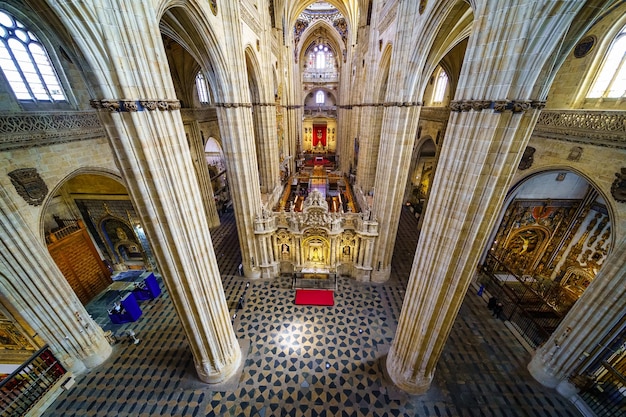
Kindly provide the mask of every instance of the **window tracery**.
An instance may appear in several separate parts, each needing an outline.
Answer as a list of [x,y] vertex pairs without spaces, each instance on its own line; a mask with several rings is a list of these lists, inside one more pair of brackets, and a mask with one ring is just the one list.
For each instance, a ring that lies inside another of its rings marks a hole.
[[44,101],[49,102],[67,101],[57,75],[45,49],[35,34],[6,11],[0,10],[0,66],[17,99],[24,101]]

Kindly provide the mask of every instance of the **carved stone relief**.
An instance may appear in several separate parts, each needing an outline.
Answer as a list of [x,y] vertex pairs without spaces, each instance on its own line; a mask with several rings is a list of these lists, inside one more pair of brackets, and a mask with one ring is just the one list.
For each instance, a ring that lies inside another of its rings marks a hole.
[[527,146],[525,150],[521,160],[518,166],[519,171],[520,170],[525,170],[531,167],[534,161],[534,154],[536,150],[535,148]]
[[40,206],[48,192],[47,186],[35,168],[21,168],[8,173],[15,188],[18,193],[29,205]]
[[619,202],[626,203],[626,168],[621,168],[621,172],[615,174],[616,178],[613,183],[611,187],[611,193],[615,200]]

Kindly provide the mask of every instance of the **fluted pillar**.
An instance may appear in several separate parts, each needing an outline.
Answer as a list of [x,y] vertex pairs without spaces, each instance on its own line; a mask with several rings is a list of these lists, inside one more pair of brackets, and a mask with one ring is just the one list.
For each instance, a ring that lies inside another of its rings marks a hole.
[[538,381],[547,387],[561,389],[566,388],[569,383],[568,378],[587,356],[590,352],[594,352],[598,342],[604,339],[626,313],[626,250],[626,240],[621,242],[605,260],[598,274],[548,340],[536,350],[528,367],[531,374]]
[[274,103],[262,103],[253,105],[255,129],[260,152],[260,158],[258,158],[260,181],[260,187],[261,193],[271,194],[280,183],[279,164],[279,154],[277,137],[276,108]]
[[241,251],[243,268],[245,276],[249,278],[260,278],[260,272],[259,268],[260,260],[254,232],[254,216],[261,213],[261,198],[259,181],[257,169],[256,153],[253,141],[253,130],[251,109],[249,105],[245,106],[233,106],[225,104],[218,108],[218,118],[223,141],[224,154],[229,174],[229,187],[234,210]]
[[80,373],[103,363],[109,356],[112,350],[99,325],[94,322],[59,269],[43,244],[26,225],[5,189],[0,188],[0,291],[39,337],[47,343],[57,358],[73,373]]
[[[463,65],[455,100],[450,104],[452,109],[430,195],[396,334],[390,348],[386,364],[389,376],[399,388],[414,394],[423,393],[430,387],[437,363],[493,227],[542,107],[542,97],[531,98],[533,91],[548,91],[544,65],[551,69],[555,52],[581,4],[574,2],[536,2],[514,1],[507,2],[476,2],[475,18]],[[527,43],[527,38],[538,36],[542,42]],[[507,54],[510,49],[516,50],[516,55]]]
[[407,180],[407,174],[410,163],[420,110],[420,106],[410,106],[404,107],[394,106],[385,108],[384,117],[385,121],[381,135],[375,183],[374,188],[373,211],[379,223],[379,234],[376,244],[373,262],[376,267],[372,272],[371,281],[383,282],[388,280],[391,272],[391,258],[393,254],[398,225],[402,207],[404,192]]
[[186,124],[189,137],[190,152],[195,170],[208,223],[209,227],[213,228],[220,225],[220,221],[215,202],[215,198],[208,169],[205,155],[205,151],[199,124],[195,119]]
[[363,123],[359,132],[359,155],[356,182],[366,195],[373,189],[375,181],[377,167],[379,163],[378,159],[381,136],[381,128],[383,111],[383,107],[367,106],[361,109],[363,116]]
[[[241,351],[233,330],[208,227],[207,219],[183,124],[180,107],[167,65],[167,59],[159,28],[159,17],[149,3],[111,0],[106,3],[80,2],[55,2],[51,4],[89,60],[98,83],[95,94],[103,94],[91,101],[107,133],[117,164],[125,179],[128,190],[154,253],[161,274],[186,336],[199,379],[210,384],[220,382],[235,374],[241,361]],[[205,4],[206,16],[211,15],[210,6]]]

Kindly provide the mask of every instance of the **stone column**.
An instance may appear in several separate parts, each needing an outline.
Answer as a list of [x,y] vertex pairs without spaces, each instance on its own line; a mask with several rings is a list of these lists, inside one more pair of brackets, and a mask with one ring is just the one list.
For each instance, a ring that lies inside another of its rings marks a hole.
[[[390,377],[401,389],[414,394],[424,393],[430,386],[437,363],[477,266],[520,160],[540,112],[542,101],[529,99],[533,91],[548,91],[547,86],[535,84],[548,81],[541,76],[545,65],[550,67],[554,59],[553,55],[580,5],[570,2],[546,2],[527,4],[515,1],[503,7],[501,2],[482,2],[474,13],[475,19],[456,95],[463,98],[450,103],[452,110],[431,192],[396,334],[390,348],[386,364]],[[527,43],[528,36],[541,33],[541,42]],[[471,97],[492,97],[491,100],[475,100]],[[509,55],[508,50],[516,50],[517,54]],[[516,100],[504,100],[512,96]]]
[[[56,2],[51,5],[83,51],[97,81],[94,91],[103,95],[91,102],[106,130],[117,164],[125,179],[128,190],[154,253],[160,271],[187,338],[199,379],[209,383],[221,382],[235,373],[241,361],[241,351],[233,330],[212,244],[202,198],[185,133],[178,100],[172,82],[162,41],[156,10],[146,3],[111,0],[105,4],[92,2]],[[206,5],[206,13],[210,16],[210,8]]]
[[529,371],[537,381],[550,388],[555,388],[564,395],[569,397],[574,392],[573,387],[568,379],[579,366],[588,353],[594,351],[597,346],[622,318],[626,309],[626,287],[624,283],[626,279],[626,240],[623,240],[606,259],[596,277],[589,286],[545,344],[537,349],[528,367]]
[[261,157],[258,161],[260,177],[260,185],[261,193],[272,194],[275,188],[280,185],[279,162],[279,155],[277,138],[276,109],[274,102],[258,103],[253,104],[255,128]]
[[112,350],[101,329],[91,318],[59,269],[43,244],[26,225],[20,214],[16,205],[11,201],[10,194],[0,187],[0,262],[0,291],[39,337],[48,344],[55,355],[69,371],[78,374],[102,364],[111,354]]
[[261,274],[259,269],[260,257],[256,243],[254,231],[254,219],[256,215],[261,213],[261,196],[257,169],[256,152],[253,141],[254,136],[253,132],[251,106],[250,104],[231,104],[223,103],[218,108],[218,118],[223,141],[223,149],[229,175],[229,184],[231,197],[233,204],[245,276],[249,278],[259,278]]
[[406,186],[408,169],[410,165],[412,152],[419,115],[420,107],[416,105],[402,106],[388,106],[384,112],[384,123],[380,141],[380,147],[374,188],[373,211],[379,223],[379,234],[374,252],[373,265],[376,265],[371,276],[372,281],[383,282],[388,280],[391,272],[391,260],[395,244],[397,229],[402,208],[404,192]]
[[[377,165],[381,162],[378,159],[381,136],[381,128],[383,108],[371,105],[362,108],[363,118],[363,123],[359,131],[359,156],[356,182],[366,196],[373,189],[375,181]],[[390,162],[387,159],[386,163]]]
[[185,124],[189,137],[189,143],[190,151],[204,206],[208,224],[211,229],[220,225],[220,220],[216,206],[214,193],[212,187],[211,180],[206,161],[204,145],[200,131],[199,121],[193,120]]

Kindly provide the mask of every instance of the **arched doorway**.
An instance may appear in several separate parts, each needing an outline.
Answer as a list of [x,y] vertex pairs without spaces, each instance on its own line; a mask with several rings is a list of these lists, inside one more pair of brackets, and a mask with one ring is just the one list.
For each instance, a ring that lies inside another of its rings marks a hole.
[[612,249],[612,216],[608,206],[597,188],[585,178],[569,170],[553,170],[535,174],[520,181],[509,193],[499,224],[494,233],[491,246],[488,250],[482,267],[481,284],[485,286],[490,294],[503,303],[503,318],[515,323],[531,346],[536,347],[548,338],[595,277],[603,262]]
[[106,172],[83,170],[69,175],[51,193],[42,213],[42,225],[48,250],[57,265],[80,300],[85,305],[104,290],[112,283],[112,275],[131,269],[152,269],[154,264],[147,240],[127,191],[120,178]]

